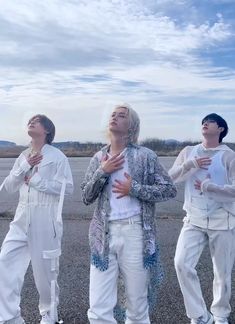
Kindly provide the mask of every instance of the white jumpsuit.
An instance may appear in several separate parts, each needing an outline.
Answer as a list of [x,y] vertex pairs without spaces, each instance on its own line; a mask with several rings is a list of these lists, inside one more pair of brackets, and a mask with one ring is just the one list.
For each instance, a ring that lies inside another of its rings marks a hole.
[[[23,152],[17,159],[9,175],[4,181],[2,187],[6,189],[9,193],[15,192],[19,190],[19,201],[15,215],[2,245],[0,256],[0,322],[9,320],[20,317],[20,296],[25,274],[31,260],[35,282],[39,293],[39,308],[41,315],[49,311],[51,302],[51,290],[50,292],[52,278],[51,267],[51,259],[44,259],[44,252],[61,248],[62,228],[62,223],[58,216],[58,209],[59,201],[62,190],[62,182],[66,183],[66,193],[72,193],[73,189],[73,182],[70,167],[67,158],[61,151],[50,145],[45,144],[41,151],[43,158],[39,165],[36,173],[31,167],[26,159],[29,153],[29,149]],[[29,185],[25,184],[24,179],[26,175],[32,175]],[[58,304],[58,286],[56,281],[56,304]],[[57,266],[56,279],[58,274],[58,268]]]

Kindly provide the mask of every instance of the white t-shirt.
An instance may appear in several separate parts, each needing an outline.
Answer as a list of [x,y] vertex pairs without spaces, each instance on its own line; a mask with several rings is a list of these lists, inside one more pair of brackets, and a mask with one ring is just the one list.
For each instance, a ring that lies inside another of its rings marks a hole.
[[[128,218],[136,215],[140,214],[141,210],[140,203],[138,199],[134,197],[126,196],[119,199],[117,199],[118,194],[112,192],[113,188],[113,184],[115,183],[115,179],[120,180],[118,181],[123,181],[127,180],[125,176],[124,175],[125,172],[129,174],[128,163],[126,156],[126,149],[124,149],[120,154],[120,155],[124,155],[125,159],[124,163],[123,164],[123,168],[112,173],[110,177],[108,185],[108,189],[110,201],[111,210],[109,220],[116,220]],[[108,156],[111,157],[111,155]]]

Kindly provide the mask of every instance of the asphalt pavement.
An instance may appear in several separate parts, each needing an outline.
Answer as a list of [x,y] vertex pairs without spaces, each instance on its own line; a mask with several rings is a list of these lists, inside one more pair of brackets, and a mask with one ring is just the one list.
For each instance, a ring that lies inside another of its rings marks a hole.
[[[94,206],[85,207],[81,202],[80,189],[80,183],[89,160],[88,158],[71,158],[70,162],[74,178],[75,186],[74,196],[66,197],[63,214],[64,222],[64,233],[62,245],[62,255],[60,261],[60,274],[59,278],[60,292],[60,298],[59,313],[65,324],[87,324],[87,320],[86,313],[88,308],[89,276],[89,262],[88,229],[89,223]],[[158,294],[158,305],[151,316],[152,324],[186,324],[190,322],[186,316],[182,297],[177,280],[174,268],[173,261],[176,243],[182,224],[182,219],[184,215],[182,211],[183,191],[183,186],[179,185],[176,199],[164,203],[158,204],[156,218],[157,218],[158,236],[161,254],[161,259],[164,267],[165,277]],[[29,267],[25,277],[25,281],[22,292],[22,314],[27,324],[35,324],[39,323],[40,319],[38,308],[38,296],[33,279],[31,267]],[[197,268],[201,282],[203,292],[208,308],[212,301],[212,283],[213,279],[211,262],[208,249],[207,247],[202,255]],[[2,217],[0,217],[0,243],[2,242],[9,228],[9,223],[14,212],[17,202],[17,195],[0,195],[0,213],[2,213]],[[0,180],[2,180],[8,173],[13,163],[14,159],[0,159]],[[230,323],[235,324],[235,273],[233,270],[232,283],[232,297],[231,301],[232,311],[230,318]],[[161,161],[167,169],[173,162],[174,158],[161,158]]]
[[[62,248],[62,255],[60,261],[60,274],[59,278],[60,292],[60,300],[59,313],[65,324],[88,324],[86,314],[88,307],[89,273],[89,251],[87,234],[89,222],[87,219],[65,219],[64,224],[64,234]],[[179,288],[173,264],[174,253],[177,239],[182,225],[182,220],[167,217],[162,217],[157,219],[161,258],[164,268],[165,275],[164,280],[159,290],[157,307],[151,317],[152,324],[185,324],[190,323],[185,314],[182,296]],[[40,319],[38,308],[38,295],[33,280],[31,266],[26,275],[22,293],[22,314],[27,324],[38,324]],[[203,253],[197,268],[200,277],[203,293],[208,306],[212,303],[212,267],[207,248]],[[232,292],[232,311],[230,319],[231,323],[235,324],[235,274],[233,271]],[[7,232],[10,220],[1,218],[0,221],[0,240],[1,242]]]

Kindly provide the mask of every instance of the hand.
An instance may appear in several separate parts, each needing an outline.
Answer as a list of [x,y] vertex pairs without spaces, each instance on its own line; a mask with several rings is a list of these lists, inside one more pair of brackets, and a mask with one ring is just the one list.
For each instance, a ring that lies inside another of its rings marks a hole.
[[102,160],[101,163],[102,170],[106,173],[110,173],[110,174],[118,170],[123,168],[122,166],[124,162],[124,156],[122,155],[117,154],[109,158],[107,154]]
[[211,158],[207,157],[205,157],[199,158],[195,157],[196,160],[199,167],[199,168],[207,170],[209,165],[211,164]]
[[[201,191],[201,187],[202,181],[198,179],[196,179],[194,184],[194,188],[197,190]],[[207,174],[206,178],[205,177],[205,181],[207,179],[209,179],[211,178],[210,174]]]
[[195,179],[194,187],[195,189],[201,191],[201,184],[202,182],[201,181],[197,179],[196,181]]
[[114,185],[113,183],[113,188],[115,188],[111,191],[114,193],[120,194],[117,197],[117,199],[119,199],[125,196],[128,196],[131,188],[131,184],[132,180],[131,176],[125,172],[124,175],[127,180],[122,181],[116,180],[115,181]]
[[29,182],[31,177],[27,176],[25,176],[24,179],[25,184],[28,185],[29,185]]
[[29,155],[27,159],[28,163],[32,166],[30,167],[34,167],[34,166],[39,164],[41,161],[43,157],[41,154],[42,153],[36,153],[35,155],[31,156]]
[[29,183],[31,179],[36,172],[38,172],[38,166],[36,166],[35,168],[34,166],[33,174],[30,176],[26,176],[24,177],[24,181],[26,185],[29,185]]

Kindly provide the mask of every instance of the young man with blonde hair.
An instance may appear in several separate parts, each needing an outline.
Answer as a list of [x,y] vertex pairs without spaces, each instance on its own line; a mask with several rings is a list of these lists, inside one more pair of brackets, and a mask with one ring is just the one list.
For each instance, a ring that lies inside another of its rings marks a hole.
[[[176,189],[165,170],[161,166],[155,153],[148,149],[137,145],[140,123],[137,113],[128,105],[119,105],[114,109],[109,121],[109,135],[110,143],[95,155],[91,160],[82,185],[83,200],[86,205],[98,200],[90,226],[89,235],[91,254],[90,283],[90,307],[88,311],[88,319],[91,324],[115,324],[117,318],[125,319],[125,324],[149,324],[149,301],[156,296],[156,288],[161,276],[155,226],[155,203],[175,197]],[[125,285],[125,293],[121,283]],[[120,275],[122,280],[117,280]]]

